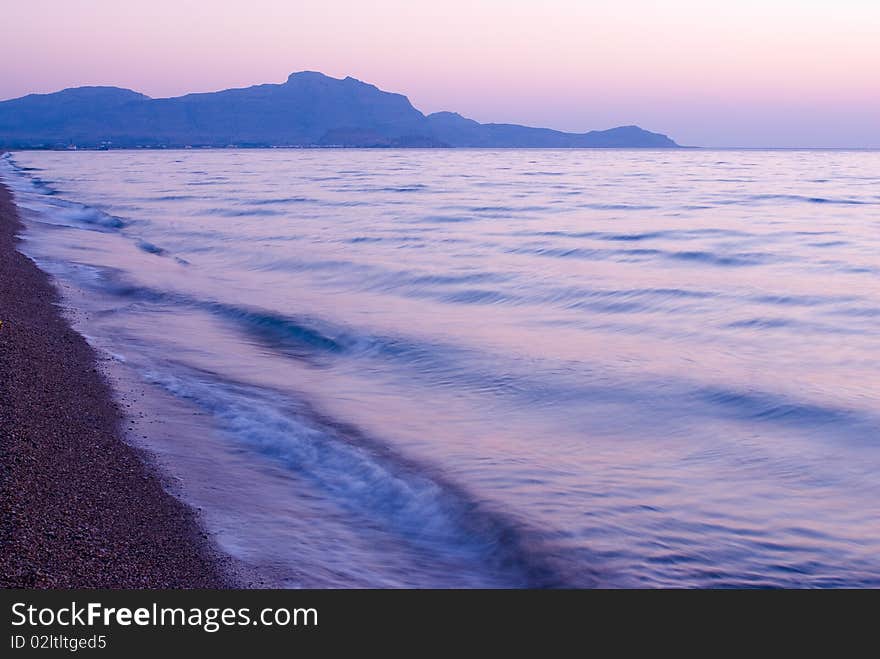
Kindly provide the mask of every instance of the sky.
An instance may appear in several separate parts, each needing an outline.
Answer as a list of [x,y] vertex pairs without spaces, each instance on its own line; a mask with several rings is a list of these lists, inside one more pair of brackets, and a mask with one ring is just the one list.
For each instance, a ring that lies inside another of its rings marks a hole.
[[747,147],[880,147],[880,0],[433,0],[7,0],[1,0],[5,29],[0,40],[0,100],[83,85],[116,85],[159,97],[284,81],[292,71],[317,70],[335,77],[351,76],[406,95],[424,113],[450,109],[480,121],[510,122],[579,132],[630,124],[667,134],[683,145]]

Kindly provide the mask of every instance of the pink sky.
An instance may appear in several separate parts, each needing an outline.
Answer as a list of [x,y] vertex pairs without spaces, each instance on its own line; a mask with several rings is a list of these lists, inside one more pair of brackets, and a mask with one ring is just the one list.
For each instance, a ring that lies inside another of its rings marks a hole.
[[601,2],[586,0],[448,0],[444,2],[325,0],[29,0],[5,6],[0,99],[87,84],[111,84],[160,97],[284,80],[291,71],[310,69],[338,77],[349,75],[407,95],[422,112],[451,109],[481,121],[504,121],[579,131],[633,123],[668,134],[681,143],[711,146],[813,146],[880,147],[880,0],[736,0],[620,0]]

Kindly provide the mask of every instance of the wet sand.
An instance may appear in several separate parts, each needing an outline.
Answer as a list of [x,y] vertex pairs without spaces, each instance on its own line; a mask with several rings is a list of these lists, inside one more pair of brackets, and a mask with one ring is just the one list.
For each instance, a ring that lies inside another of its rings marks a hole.
[[141,452],[123,441],[123,414],[97,364],[95,352],[62,315],[58,295],[47,275],[16,249],[16,235],[22,228],[9,190],[0,183],[0,425],[0,587],[51,588],[215,588],[230,585],[223,560],[205,538],[192,511],[164,490],[160,476]]

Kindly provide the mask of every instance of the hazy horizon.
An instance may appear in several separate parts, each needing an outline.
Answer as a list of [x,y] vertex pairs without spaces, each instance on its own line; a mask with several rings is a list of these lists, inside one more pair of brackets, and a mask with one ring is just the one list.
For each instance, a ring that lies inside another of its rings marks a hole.
[[579,132],[632,124],[667,135],[684,146],[774,148],[880,148],[880,87],[871,83],[880,59],[875,37],[880,30],[880,4],[860,0],[792,2],[699,3],[692,0],[624,0],[610,8],[602,3],[553,0],[538,4],[522,1],[447,2],[442,7],[385,0],[366,7],[348,1],[305,2],[292,6],[279,0],[255,0],[244,5],[230,0],[177,2],[162,0],[126,2],[124,8],[106,0],[85,0],[73,6],[48,0],[38,0],[4,9],[11,29],[1,46],[7,61],[17,62],[0,76],[0,99],[89,85],[120,86],[158,98],[283,81],[292,71],[315,70],[340,79],[349,76],[404,95],[424,114],[448,109],[481,122],[513,123]]

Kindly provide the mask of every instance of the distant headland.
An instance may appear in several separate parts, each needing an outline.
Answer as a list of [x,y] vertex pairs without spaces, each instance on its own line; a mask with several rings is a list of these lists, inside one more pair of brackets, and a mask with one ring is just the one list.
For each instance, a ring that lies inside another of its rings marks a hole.
[[388,92],[353,78],[336,79],[317,72],[306,71],[291,74],[285,83],[258,85],[246,88],[155,99],[133,91],[115,87],[77,87],[49,94],[35,94],[0,102],[0,149],[247,147],[423,147],[543,148],[678,148],[677,144],[667,136],[631,125],[579,134],[512,124],[480,123],[449,111],[426,115],[414,108],[406,96]]

